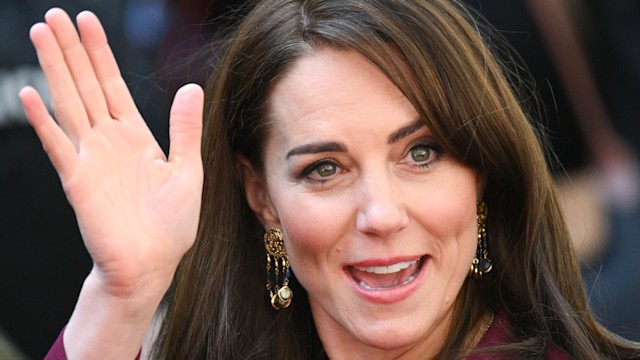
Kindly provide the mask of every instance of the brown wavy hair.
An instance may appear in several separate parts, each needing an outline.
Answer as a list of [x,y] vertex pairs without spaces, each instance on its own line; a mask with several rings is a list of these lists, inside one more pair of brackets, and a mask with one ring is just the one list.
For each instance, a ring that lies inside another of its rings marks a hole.
[[325,357],[313,321],[304,289],[293,280],[296,297],[290,309],[278,312],[272,310],[265,296],[264,251],[261,238],[264,231],[245,201],[236,160],[242,154],[261,172],[263,142],[270,130],[268,115],[270,89],[300,57],[326,46],[357,51],[380,69],[407,97],[449,154],[487,177],[484,197],[490,212],[488,224],[490,256],[495,269],[479,281],[468,277],[456,301],[453,325],[440,358],[464,357],[463,341],[486,310],[507,312],[518,341],[500,349],[517,358],[544,358],[546,349],[553,343],[575,359],[639,358],[639,346],[610,334],[597,323],[589,309],[568,234],[539,138],[511,85],[519,76],[496,61],[492,38],[482,31],[476,16],[455,0],[272,0],[259,2],[242,22],[228,42],[207,90],[203,152],[205,182],[199,232],[195,245],[184,259],[169,297],[169,310],[159,338],[157,356],[169,359],[315,359]]

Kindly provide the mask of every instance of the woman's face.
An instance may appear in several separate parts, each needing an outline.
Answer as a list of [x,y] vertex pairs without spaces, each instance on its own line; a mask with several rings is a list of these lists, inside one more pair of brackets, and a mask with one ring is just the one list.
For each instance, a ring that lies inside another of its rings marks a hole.
[[477,244],[476,203],[480,196],[482,181],[475,171],[459,163],[443,150],[407,99],[383,74],[356,52],[324,48],[299,60],[274,87],[270,100],[271,131],[264,148],[264,179],[249,173],[245,180],[248,201],[266,227],[280,227],[285,235],[285,244],[294,274],[308,293],[315,323],[326,350],[336,358],[352,352],[358,355],[435,354],[443,344],[452,316],[452,306],[467,275]]

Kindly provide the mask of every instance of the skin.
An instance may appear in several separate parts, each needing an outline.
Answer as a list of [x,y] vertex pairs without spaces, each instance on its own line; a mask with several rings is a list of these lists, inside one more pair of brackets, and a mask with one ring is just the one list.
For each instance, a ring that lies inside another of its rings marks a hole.
[[[378,70],[356,52],[322,48],[299,60],[274,87],[270,100],[271,132],[266,142],[264,155],[265,177],[258,176],[245,160],[245,187],[249,203],[265,227],[280,227],[285,235],[285,243],[293,271],[308,293],[313,316],[324,346],[331,359],[433,358],[442,347],[451,322],[454,301],[465,279],[476,248],[476,202],[482,195],[483,179],[475,171],[463,165],[443,151],[426,127],[420,123],[418,113],[398,89]],[[416,279],[406,285],[380,290],[365,290],[354,281],[354,264],[369,265],[389,264],[420,257],[426,260]]]
[[33,88],[24,88],[19,94],[26,114],[57,171],[67,197],[75,212],[85,245],[93,260],[94,265],[82,288],[78,301],[64,334],[66,355],[70,359],[123,359],[135,357],[157,306],[169,286],[181,258],[195,240],[201,199],[203,174],[200,150],[203,98],[203,90],[197,85],[187,85],[176,93],[170,116],[171,148],[167,159],[138,112],[107,43],[104,31],[95,15],[89,12],[81,12],[77,18],[78,32],[66,12],[52,8],[45,16],[45,22],[35,24],[29,33],[50,88],[55,121],[49,114],[41,98]]

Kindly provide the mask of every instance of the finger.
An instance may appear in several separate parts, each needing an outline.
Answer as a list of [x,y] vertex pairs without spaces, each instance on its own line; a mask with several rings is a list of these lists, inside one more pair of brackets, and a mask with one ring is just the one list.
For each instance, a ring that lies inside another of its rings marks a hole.
[[98,19],[94,14],[88,11],[83,11],[77,17],[77,23],[83,45],[88,55],[101,87],[106,99],[111,116],[115,119],[141,119],[127,86],[121,74],[114,56],[108,43],[106,35],[103,28]]
[[169,128],[170,141],[169,162],[174,163],[184,161],[191,164],[197,163],[201,163],[201,152],[200,148],[202,132],[202,122],[204,95],[201,87],[195,84],[188,84],[179,89],[174,99],[171,110],[170,117],[170,130]]
[[44,103],[36,90],[30,87],[25,87],[20,91],[19,96],[25,110],[26,115],[30,123],[34,129],[51,161],[63,181],[68,177],[77,159],[77,153],[73,144],[54,120],[49,114]]
[[50,92],[52,103],[56,117],[62,129],[66,132],[73,143],[77,145],[78,141],[82,134],[90,128],[85,109],[81,99],[76,90],[75,84],[51,28],[46,24],[42,23],[38,23],[32,26],[30,33],[30,37],[37,53],[38,59],[47,80]]
[[105,98],[88,56],[80,41],[78,34],[69,16],[61,9],[55,8],[48,11],[45,16],[46,22],[53,31],[75,84],[77,90],[83,103],[91,123],[95,124],[101,120],[111,119],[107,106]]

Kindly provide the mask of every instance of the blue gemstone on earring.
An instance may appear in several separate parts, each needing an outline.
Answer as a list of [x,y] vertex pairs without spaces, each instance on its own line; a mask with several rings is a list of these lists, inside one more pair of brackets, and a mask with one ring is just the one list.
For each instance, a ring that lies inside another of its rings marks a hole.
[[289,268],[288,266],[285,272],[285,277],[286,279],[290,278],[292,274],[290,266]]
[[491,271],[492,269],[492,263],[488,258],[485,258],[481,259],[478,265],[479,269],[482,273],[487,273]]

